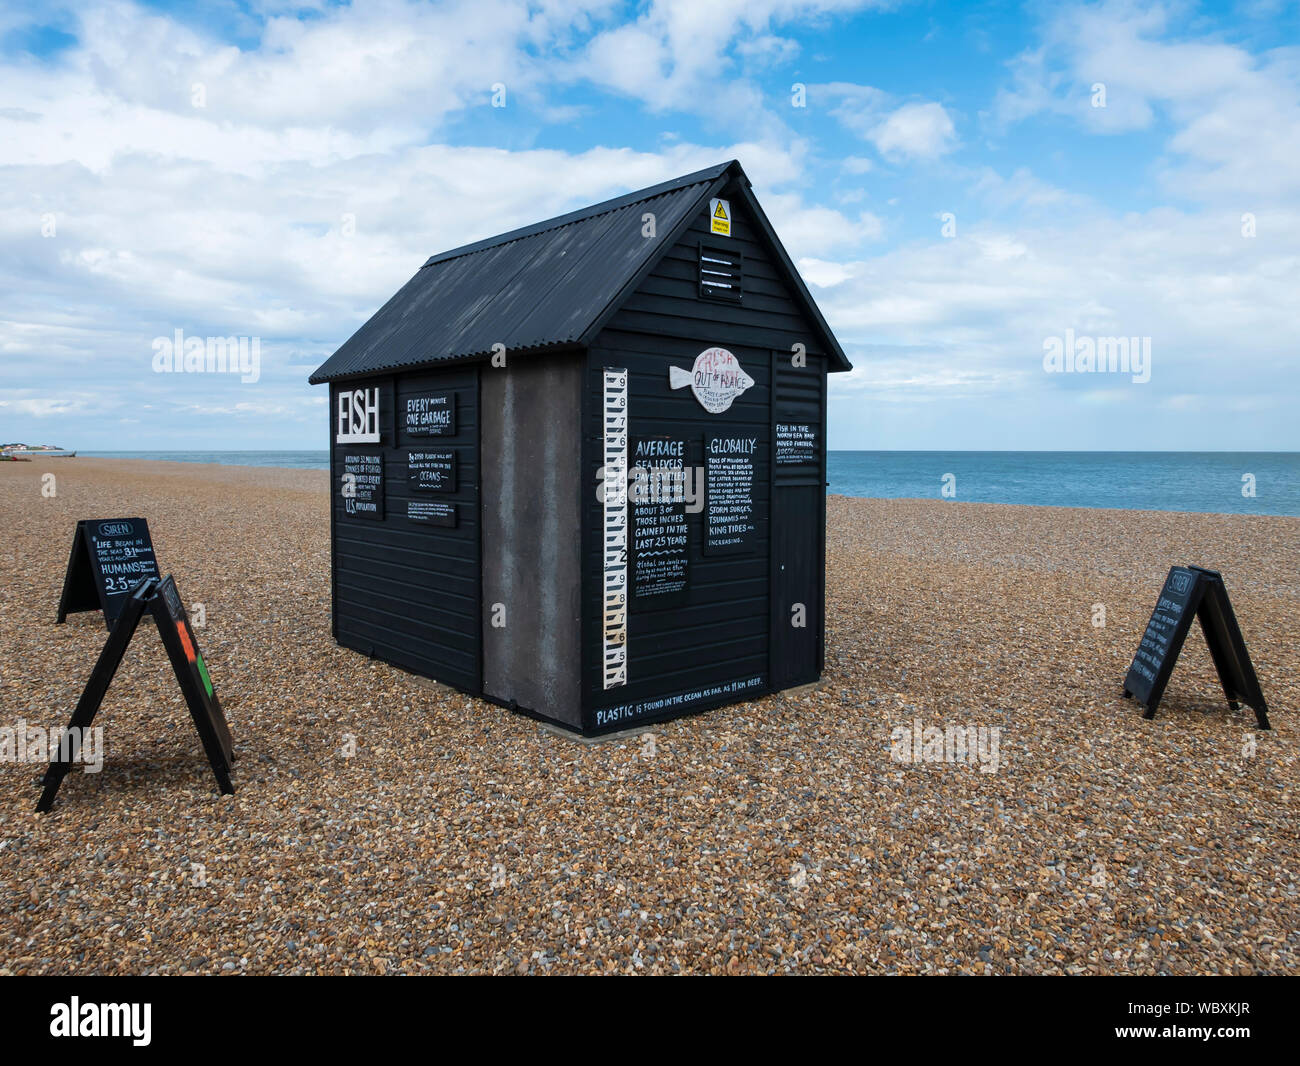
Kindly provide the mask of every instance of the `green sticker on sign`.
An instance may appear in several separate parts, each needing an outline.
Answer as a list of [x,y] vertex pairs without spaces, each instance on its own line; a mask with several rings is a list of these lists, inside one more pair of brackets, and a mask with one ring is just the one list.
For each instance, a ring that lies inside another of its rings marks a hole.
[[207,694],[211,698],[213,694],[213,687],[211,682],[202,656],[200,654],[196,656],[196,664]]

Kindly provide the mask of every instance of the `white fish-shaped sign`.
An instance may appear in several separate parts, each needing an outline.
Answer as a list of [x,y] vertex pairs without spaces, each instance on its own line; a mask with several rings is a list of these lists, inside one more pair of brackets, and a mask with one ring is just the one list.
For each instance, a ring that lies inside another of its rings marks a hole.
[[756,383],[744,370],[736,357],[728,350],[718,347],[711,347],[698,354],[690,371],[673,365],[669,369],[670,388],[675,389],[690,386],[698,402],[710,413],[717,414],[727,411],[735,398]]

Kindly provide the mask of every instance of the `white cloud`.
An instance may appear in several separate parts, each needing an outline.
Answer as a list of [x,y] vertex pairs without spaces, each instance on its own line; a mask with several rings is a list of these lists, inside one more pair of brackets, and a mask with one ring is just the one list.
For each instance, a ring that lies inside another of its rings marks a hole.
[[[1295,398],[1282,369],[1295,353],[1294,285],[1285,280],[1300,242],[1300,210],[1272,216],[1268,241],[1242,239],[1233,218],[1160,210],[1115,219],[1099,211],[1053,224],[1007,230],[983,225],[968,226],[957,239],[910,244],[861,261],[813,263],[808,271],[824,313],[861,367],[836,389],[887,389],[894,378],[905,394],[912,388],[908,367],[917,367],[918,379],[951,390],[985,391],[992,382],[1030,406],[1051,393],[1096,393],[1097,378],[1042,374],[1043,340],[1072,328],[1078,335],[1151,337],[1152,375],[1143,395],[1169,410],[1190,410],[1194,403],[1223,410],[1246,396],[1258,401],[1261,380],[1278,385],[1268,402],[1274,415]],[[1130,400],[1131,387],[1115,384]]]
[[1040,179],[1023,165],[1009,175],[1003,175],[990,166],[984,166],[973,173],[972,189],[989,209],[996,212],[1018,211],[1027,212],[1094,209],[1098,206],[1091,198],[1059,188]]
[[[935,101],[915,101],[900,103],[893,95],[871,86],[840,82],[814,86],[813,99],[830,106],[831,112],[844,126],[875,147],[880,154],[891,161],[927,161],[936,159],[952,151],[957,145],[956,130],[951,117],[943,105]],[[845,162],[849,172],[862,173],[861,163]]]
[[[117,28],[101,17],[84,47],[57,65],[0,69],[0,158],[8,194],[0,208],[0,290],[8,294],[0,331],[0,387],[9,401],[5,416],[48,417],[71,409],[95,418],[148,409],[140,440],[183,423],[189,436],[233,418],[250,434],[260,414],[270,440],[292,425],[317,427],[320,398],[305,387],[305,377],[412,274],[429,254],[739,156],[756,182],[779,189],[804,178],[809,147],[798,140],[767,138],[707,147],[676,140],[653,152],[595,146],[577,151],[426,144],[396,126],[339,128],[302,110],[277,112],[253,107],[247,85],[225,96],[225,108],[190,109],[149,81],[147,64],[130,76],[97,69],[135,30],[186,57],[202,46],[158,17],[122,6]],[[251,336],[262,340],[262,375],[254,386],[197,375],[154,375],[151,341],[177,329],[196,336]],[[778,207],[796,245],[829,239],[840,250],[875,227],[868,215],[850,218],[785,194]],[[267,62],[302,66],[295,77],[311,78],[304,35],[332,33],[309,27],[282,31],[285,55]],[[48,379],[97,381],[94,403],[44,391],[23,391]],[[324,78],[321,94],[349,95],[345,81]],[[235,61],[256,82],[260,58],[242,55]],[[515,38],[543,30],[515,26]],[[401,120],[400,91],[391,109]],[[41,235],[49,217],[55,232]]]
[[322,164],[420,143],[449,116],[474,107],[490,114],[491,85],[504,82],[509,99],[528,98],[554,70],[550,62],[573,44],[575,29],[588,21],[581,3],[553,2],[527,7],[505,0],[457,0],[437,6],[390,0],[336,7],[320,18],[273,17],[267,24],[258,48],[241,51],[159,14],[129,3],[88,3],[77,8],[79,45],[64,54],[57,65],[35,69],[28,63],[0,68],[0,163],[45,164],[74,161],[101,172],[120,154],[136,153],[204,162],[222,170],[265,177],[272,165],[294,161]]
[[0,407],[4,407],[12,414],[27,415],[38,418],[46,418],[78,414],[87,410],[90,405],[90,397],[85,396],[53,395],[37,395],[27,394],[0,402]]
[[[1170,154],[1156,172],[1168,192],[1205,201],[1233,198],[1241,211],[1252,203],[1278,203],[1300,192],[1300,60],[1294,48],[1253,54],[1241,46],[1203,36],[1204,26],[1179,20],[1182,8],[1113,2],[1096,5],[1073,5],[1055,10],[1044,27],[1042,44],[1019,55],[1012,65],[1013,85],[999,94],[992,115],[1003,126],[1045,112],[1069,117],[1094,134],[1113,134],[1153,128],[1160,115],[1176,128],[1168,143]],[[1104,86],[1105,107],[1093,107],[1094,86]]]
[[951,151],[955,145],[955,130],[951,119],[942,105],[936,102],[905,104],[890,113],[869,132],[868,137],[884,156],[908,159],[932,159]]
[[848,264],[808,257],[796,259],[796,265],[806,283],[816,289],[829,289],[853,277],[852,269]]
[[855,219],[831,208],[804,204],[799,195],[772,193],[763,196],[762,203],[775,229],[793,259],[814,252],[825,253],[839,249],[854,248],[866,242],[878,240],[884,234],[881,219],[869,212],[860,212]]
[[859,10],[889,6],[884,0],[650,0],[635,23],[614,27],[596,35],[585,47],[579,73],[598,85],[637,98],[658,111],[673,108],[705,113],[713,111],[723,121],[743,116],[748,126],[760,119],[761,97],[735,57],[772,63],[792,58],[798,46],[773,31],[782,24],[826,19]]

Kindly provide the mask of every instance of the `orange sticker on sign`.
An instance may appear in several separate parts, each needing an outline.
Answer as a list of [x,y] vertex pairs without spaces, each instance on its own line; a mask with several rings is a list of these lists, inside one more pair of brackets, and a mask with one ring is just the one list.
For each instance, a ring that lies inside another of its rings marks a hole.
[[194,647],[189,634],[185,621],[178,621],[176,626],[187,660],[192,663],[194,662],[196,657]]

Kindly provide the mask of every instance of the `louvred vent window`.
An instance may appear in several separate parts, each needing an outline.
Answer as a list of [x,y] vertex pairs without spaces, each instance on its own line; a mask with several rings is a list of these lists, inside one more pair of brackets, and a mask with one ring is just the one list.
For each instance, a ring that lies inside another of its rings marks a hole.
[[735,302],[741,301],[743,287],[743,258],[740,252],[714,245],[701,244],[699,252],[699,273],[700,295],[704,297]]

